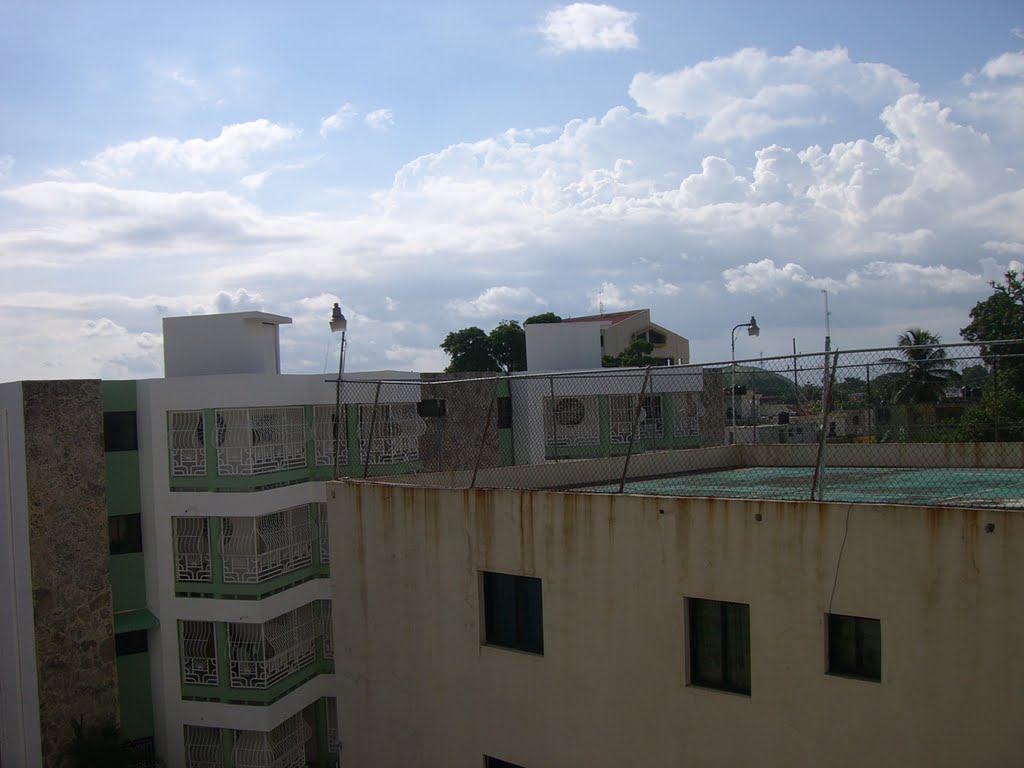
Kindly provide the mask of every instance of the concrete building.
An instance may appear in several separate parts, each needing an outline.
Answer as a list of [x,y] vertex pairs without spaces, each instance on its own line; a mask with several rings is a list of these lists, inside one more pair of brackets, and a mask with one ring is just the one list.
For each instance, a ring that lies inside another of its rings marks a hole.
[[[360,390],[357,375],[347,377],[340,431],[336,425],[335,384],[324,376],[280,376],[279,326],[290,319],[257,311],[225,315],[167,318],[164,329],[166,378],[152,380],[17,382],[0,385],[2,471],[0,481],[0,594],[12,596],[0,604],[0,766],[53,766],[70,739],[72,718],[97,725],[116,721],[140,754],[140,766],[162,759],[167,766],[326,766],[337,762],[330,583],[323,482],[335,475],[335,441],[342,447],[337,468],[346,474],[409,471],[419,467],[419,387],[395,387],[374,398],[374,384]],[[374,382],[409,375],[379,372],[362,375]],[[366,442],[371,421],[380,436]],[[369,391],[369,404],[355,399]]]
[[527,346],[527,367],[530,372],[561,371],[601,368],[602,355],[617,356],[632,342],[639,339],[650,342],[654,347],[652,355],[660,365],[686,365],[689,361],[689,343],[687,339],[651,321],[649,308],[565,319],[558,323],[532,323],[525,326]]
[[[685,497],[654,490],[612,494],[592,491],[617,477],[621,460],[600,459],[488,470],[472,478],[422,475],[377,482],[343,481],[328,486],[338,658],[335,682],[346,766],[649,766],[1019,766],[1018,724],[1022,717],[1024,615],[1018,598],[1024,586],[1023,444],[984,446],[833,446],[835,464],[864,466],[859,490],[893,492],[893,466],[934,478],[936,473],[995,472],[1006,485],[988,508]],[[750,472],[781,461],[780,475],[814,462],[814,446],[726,446],[635,457],[637,478],[703,470]]]

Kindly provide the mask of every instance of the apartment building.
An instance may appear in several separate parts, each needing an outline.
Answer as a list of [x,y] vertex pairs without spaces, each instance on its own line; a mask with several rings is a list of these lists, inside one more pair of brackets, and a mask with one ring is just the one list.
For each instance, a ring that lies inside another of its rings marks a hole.
[[[53,766],[72,736],[73,718],[92,725],[117,721],[138,752],[140,765],[199,766],[323,766],[338,763],[330,567],[323,485],[336,471],[363,474],[416,469],[423,422],[415,413],[420,389],[400,386],[362,404],[355,383],[347,386],[337,421],[335,382],[328,377],[280,375],[279,328],[290,319],[260,312],[166,319],[164,326],[166,377],[152,380],[15,382],[0,385],[3,472],[0,478],[0,592],[9,596],[0,615],[0,765]],[[374,382],[407,374],[363,374]],[[380,437],[368,440],[371,422]]]

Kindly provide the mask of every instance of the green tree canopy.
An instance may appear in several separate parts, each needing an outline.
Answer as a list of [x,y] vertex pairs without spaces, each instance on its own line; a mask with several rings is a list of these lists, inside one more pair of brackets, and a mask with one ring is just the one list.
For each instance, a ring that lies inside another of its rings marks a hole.
[[602,367],[643,367],[657,364],[657,360],[652,356],[654,345],[644,339],[634,339],[619,355],[613,356],[606,355],[602,356]]
[[883,358],[882,362],[893,368],[897,376],[892,399],[895,404],[935,403],[943,399],[945,388],[951,383],[957,381],[959,376],[953,363],[948,359],[945,349],[938,346],[941,342],[941,337],[929,331],[919,328],[911,328],[899,335],[898,344],[901,350],[901,358]]
[[450,364],[445,368],[445,372],[496,372],[500,370],[491,348],[491,341],[487,333],[478,327],[473,326],[462,330],[449,332],[440,346],[451,358]]
[[503,371],[508,372],[525,371],[527,362],[526,355],[526,339],[524,329],[515,320],[503,320],[492,330],[488,336],[493,359]]
[[1024,338],[1024,283],[1018,273],[1011,270],[1004,275],[1004,284],[990,283],[994,291],[990,297],[976,304],[970,313],[971,322],[959,332],[966,342],[979,342],[982,356],[1000,378],[1002,383],[1024,393],[1024,345],[989,345],[984,342]]
[[558,323],[562,322],[562,318],[558,315],[552,312],[546,312],[527,318],[522,325],[533,324],[543,324]]

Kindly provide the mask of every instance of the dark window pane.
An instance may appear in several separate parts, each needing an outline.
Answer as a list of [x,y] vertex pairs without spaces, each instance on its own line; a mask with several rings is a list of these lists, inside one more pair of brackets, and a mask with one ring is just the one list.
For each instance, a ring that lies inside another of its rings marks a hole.
[[489,756],[485,756],[485,768],[523,768],[516,764],[502,760]]
[[137,419],[135,411],[104,412],[104,448],[105,452],[133,451],[138,449],[137,436]]
[[691,682],[696,685],[718,688],[749,694],[751,685],[749,605],[699,599],[689,599],[690,662]]
[[115,652],[117,656],[122,656],[126,655],[146,652],[148,649],[148,639],[147,630],[138,630],[115,635]]
[[128,554],[142,551],[141,516],[137,514],[113,516],[108,518],[109,551],[111,555]]
[[876,619],[828,614],[828,672],[834,674],[853,676],[876,680],[881,680],[881,644],[880,621]]
[[541,582],[539,578],[484,572],[483,576],[484,596],[485,639],[487,643],[526,651],[539,654],[543,654],[543,618]]

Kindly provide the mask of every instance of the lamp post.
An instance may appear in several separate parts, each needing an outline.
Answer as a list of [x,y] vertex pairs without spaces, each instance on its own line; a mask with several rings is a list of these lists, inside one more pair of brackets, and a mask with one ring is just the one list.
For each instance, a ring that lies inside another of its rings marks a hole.
[[333,428],[334,435],[334,479],[338,479],[339,471],[340,448],[342,436],[341,401],[341,385],[344,368],[344,359],[346,340],[347,321],[338,303],[334,302],[330,324],[330,328],[333,333],[341,332],[338,376],[336,383],[336,403],[335,416]]
[[754,316],[751,316],[750,321],[746,323],[741,323],[734,326],[731,333],[731,416],[731,442],[733,445],[736,441],[736,392],[735,375],[736,371],[735,356],[735,342],[736,332],[739,328],[746,327],[748,335],[754,337],[759,336],[759,329]]

